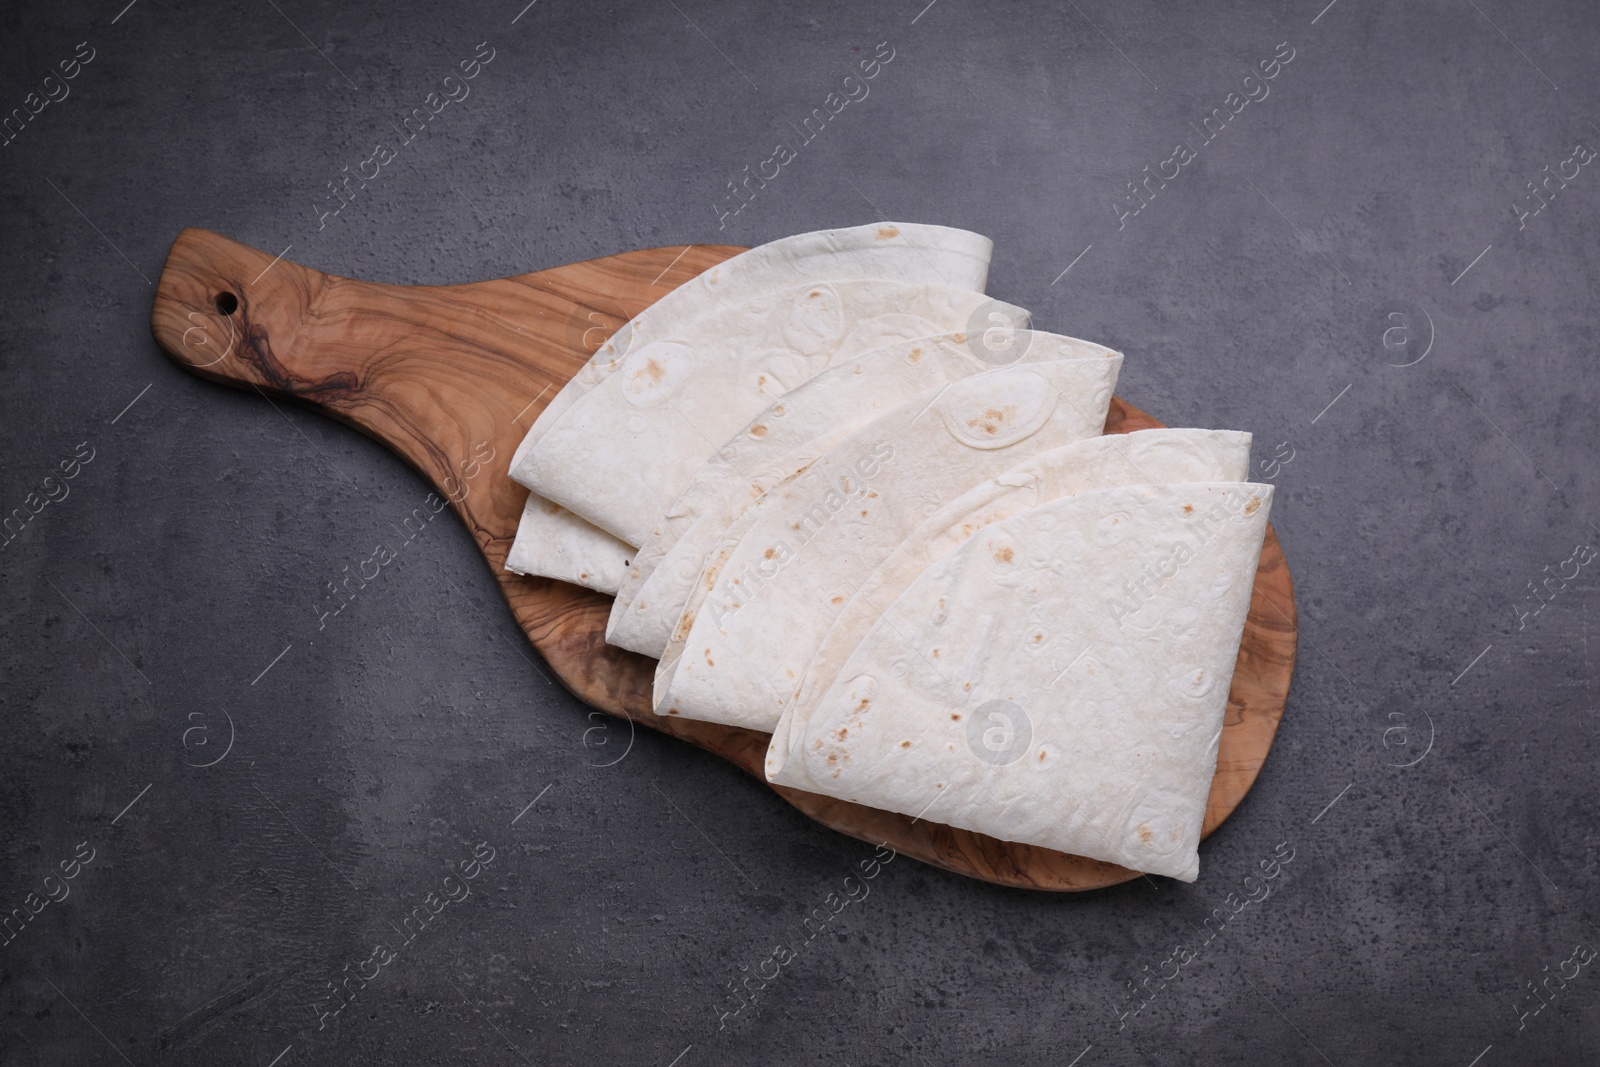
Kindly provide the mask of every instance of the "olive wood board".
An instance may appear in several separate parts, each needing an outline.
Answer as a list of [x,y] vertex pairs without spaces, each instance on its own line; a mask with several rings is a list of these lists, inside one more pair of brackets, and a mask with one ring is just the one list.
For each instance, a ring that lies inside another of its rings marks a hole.
[[[568,583],[508,573],[504,566],[528,492],[506,475],[512,452],[544,406],[612,332],[675,286],[743,250],[719,245],[676,246],[621,253],[508,278],[461,285],[417,286],[366,283],[312,270],[200,229],[185,229],[169,251],[152,310],[152,336],[176,363],[210,380],[302,403],[365,432],[400,454],[448,499],[477,542],[519,625],[565,686],[591,706],[700,746],[738,765],[806,815],[835,830],[948,870],[1000,885],[1074,892],[1110,886],[1139,876],[1126,868],[764,783],[762,770],[769,734],[653,713],[650,698],[655,661],[603,642],[612,598]],[[1268,526],[1233,680],[1202,832],[1208,835],[1236,809],[1258,774],[1282,718],[1297,652],[1297,615],[1292,581],[1278,537]],[[1112,401],[1104,432],[1119,433],[1164,425],[1118,397]]]

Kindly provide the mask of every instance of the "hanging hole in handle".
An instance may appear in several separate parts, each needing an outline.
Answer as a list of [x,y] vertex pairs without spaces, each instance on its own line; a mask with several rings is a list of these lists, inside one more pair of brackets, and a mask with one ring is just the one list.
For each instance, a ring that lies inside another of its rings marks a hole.
[[219,313],[225,316],[231,316],[238,308],[238,299],[234,293],[227,291],[221,291],[214,297],[214,306]]

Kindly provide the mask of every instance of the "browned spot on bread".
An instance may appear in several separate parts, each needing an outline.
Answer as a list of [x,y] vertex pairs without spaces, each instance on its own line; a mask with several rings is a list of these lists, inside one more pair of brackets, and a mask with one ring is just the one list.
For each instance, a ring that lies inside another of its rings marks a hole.
[[990,436],[997,434],[1016,418],[1016,409],[1014,405],[1007,405],[1002,408],[991,407],[985,410],[982,415],[968,420],[967,425],[971,428]]
[[706,662],[709,667],[714,667],[714,661],[710,653],[710,649],[708,647],[705,651],[704,656]]
[[960,721],[961,715],[956,713],[952,713],[950,717],[953,721]]
[[1253,515],[1259,508],[1262,500],[1258,497],[1250,500],[1243,509],[1245,515]]
[[1147,844],[1153,839],[1153,835],[1147,824],[1141,823],[1136,829],[1137,834],[1142,842]]
[[1186,514],[1191,514],[1194,510],[1194,506],[1191,504],[1185,504],[1183,507],[1183,512]]
[[904,748],[908,748],[912,745],[910,740],[905,740],[901,743],[900,747]]
[[830,598],[830,603],[835,605],[842,604],[844,601],[843,595],[836,594]]
[[756,424],[750,428],[749,433],[752,437],[760,438],[764,437],[768,431],[764,425],[760,424]]
[[993,558],[998,563],[1008,564],[1014,561],[1014,553],[1012,547],[1006,546],[995,552]]
[[848,727],[841,726],[834,734],[835,738],[841,741],[845,740],[848,736]]
[[922,349],[918,347],[911,350],[907,357],[907,362],[914,365],[919,362],[922,356]]
[[900,231],[895,226],[883,226],[876,229],[876,235],[879,240],[888,240],[899,236]]
[[769,547],[764,553],[764,558],[771,559],[775,557],[776,553],[774,548]]

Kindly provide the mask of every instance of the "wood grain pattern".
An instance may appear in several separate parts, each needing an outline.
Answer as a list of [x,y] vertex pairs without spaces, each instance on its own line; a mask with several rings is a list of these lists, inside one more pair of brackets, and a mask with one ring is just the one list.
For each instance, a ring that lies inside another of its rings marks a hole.
[[[629,252],[501,280],[451,286],[405,286],[365,283],[310,270],[198,229],[182,231],[169,253],[152,311],[152,335],[173,360],[211,380],[301,402],[369,434],[398,452],[440,491],[473,533],[519,624],[564,684],[577,696],[601,710],[680,738],[729,759],[761,781],[768,734],[652,714],[650,703],[653,660],[603,643],[610,597],[563,583],[503,571],[526,493],[505,474],[512,451],[544,405],[613,330],[678,284],[742,250],[724,246],[675,247]],[[1292,581],[1277,537],[1269,527],[1233,683],[1205,823],[1207,835],[1239,805],[1265,760],[1283,712],[1296,654],[1296,611]],[[1060,891],[1094,889],[1138,877],[1128,869],[783,788],[771,788],[806,815],[849,835],[952,871],[1004,885]],[[1163,424],[1116,397],[1105,432],[1124,432]]]

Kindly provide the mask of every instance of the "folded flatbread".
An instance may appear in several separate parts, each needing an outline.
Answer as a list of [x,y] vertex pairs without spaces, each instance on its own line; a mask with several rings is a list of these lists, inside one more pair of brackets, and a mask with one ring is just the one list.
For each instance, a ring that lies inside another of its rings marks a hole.
[[[925,519],[953,499],[1029,455],[1101,433],[1122,356],[1107,350],[1099,357],[1015,365],[964,378],[864,426],[789,482],[765,494],[729,532],[705,565],[655,676],[655,711],[771,731],[830,624],[862,581]],[[1070,351],[1082,342],[1034,332],[1031,349],[1054,345]]]
[[1027,313],[969,290],[877,280],[825,281],[770,293],[688,324],[653,343],[635,347],[616,372],[578,399],[526,454],[514,473],[518,480],[631,545],[641,545],[695,473],[728,437],[790,390],[837,363],[891,342],[964,330],[975,315],[999,307],[1011,327],[1027,326]]
[[869,575],[838,614],[809,663],[784,715],[794,706],[813,707],[835,679],[839,669],[881,615],[919,575],[985,527],[1031,509],[1074,494],[1127,485],[1214,482],[1242,482],[1248,479],[1251,435],[1247,432],[1180,428],[1159,428],[1085,439],[1041,453],[964,493],[923,522]]
[[[736,433],[701,467],[634,557],[611,610],[606,641],[659,659],[663,655],[704,563],[734,522],[766,491],[795,474],[860,427],[917,396],[955,380],[995,368],[993,351],[969,334],[918,339],[880,348],[823,372],[789,393]],[[1062,338],[1034,346],[1029,331],[1017,331],[1005,348],[1017,363],[1108,355],[1108,348]]]
[[604,593],[615,594],[629,573],[634,548],[536,493],[529,493],[504,567],[513,573],[554,578]]
[[775,783],[1190,882],[1198,875],[1198,846],[1224,715],[1272,497],[1267,484],[1208,483],[1110,488],[1064,497],[987,526],[918,576],[874,623],[813,706],[794,705],[767,750],[766,775]]
[[550,506],[516,471],[528,452],[579,398],[615,372],[629,355],[714,312],[780,289],[822,281],[875,278],[980,291],[985,287],[992,243],[981,235],[948,227],[901,223],[879,224],[799,234],[750,249],[672,289],[613,334],[548,403],[513,454],[510,466],[513,477],[535,491],[527,501],[507,568],[520,573],[543,575],[614,593],[617,583],[608,577],[625,571],[630,552],[616,537],[602,536],[592,525],[564,508]]

